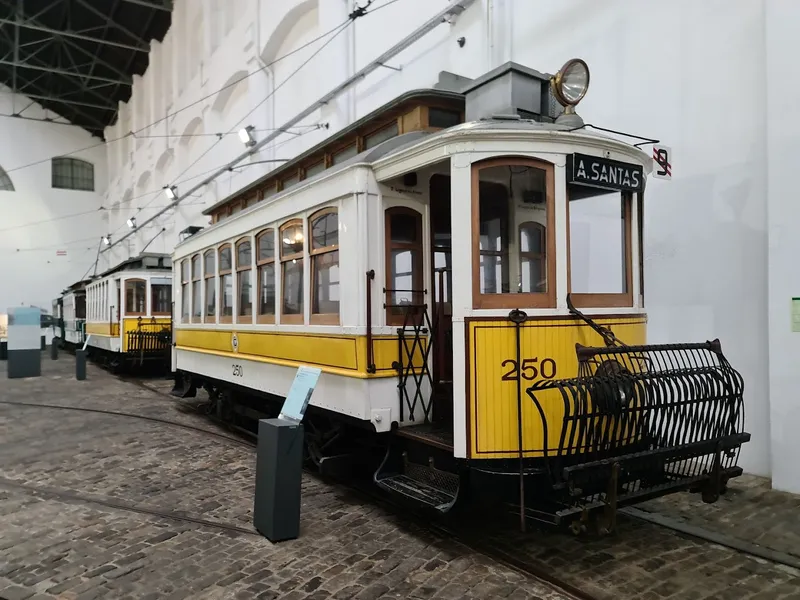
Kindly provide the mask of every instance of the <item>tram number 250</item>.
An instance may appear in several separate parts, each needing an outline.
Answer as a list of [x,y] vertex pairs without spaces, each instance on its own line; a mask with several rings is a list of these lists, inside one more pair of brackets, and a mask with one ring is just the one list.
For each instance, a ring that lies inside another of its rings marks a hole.
[[516,381],[518,376],[526,380],[533,380],[540,376],[544,379],[553,379],[556,375],[557,369],[556,362],[551,358],[545,358],[540,361],[539,358],[522,359],[521,370],[519,367],[516,360],[507,359],[500,364],[504,372],[501,379],[505,381]]
[[232,366],[232,375],[236,377],[243,377],[243,369],[242,365],[234,364]]

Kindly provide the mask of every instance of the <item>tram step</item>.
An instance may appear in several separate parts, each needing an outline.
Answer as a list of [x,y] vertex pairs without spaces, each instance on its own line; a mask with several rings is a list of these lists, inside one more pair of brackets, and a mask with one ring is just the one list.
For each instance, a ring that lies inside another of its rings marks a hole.
[[377,481],[378,485],[387,491],[401,495],[419,503],[430,506],[441,512],[447,512],[452,505],[456,501],[456,496],[445,491],[433,487],[405,475],[394,475],[385,477]]
[[432,508],[442,513],[448,512],[454,505],[458,497],[460,486],[460,479],[457,474],[437,469],[431,464],[427,466],[409,462],[405,452],[401,452],[390,446],[384,460],[374,476],[374,480],[377,485],[388,492],[402,496],[417,504]]

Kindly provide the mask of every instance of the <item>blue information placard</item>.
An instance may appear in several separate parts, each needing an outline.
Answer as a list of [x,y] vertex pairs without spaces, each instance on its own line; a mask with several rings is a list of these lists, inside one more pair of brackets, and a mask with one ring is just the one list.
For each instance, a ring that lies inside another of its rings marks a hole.
[[302,366],[299,367],[289,392],[284,403],[278,418],[300,422],[302,420],[322,370],[318,368]]

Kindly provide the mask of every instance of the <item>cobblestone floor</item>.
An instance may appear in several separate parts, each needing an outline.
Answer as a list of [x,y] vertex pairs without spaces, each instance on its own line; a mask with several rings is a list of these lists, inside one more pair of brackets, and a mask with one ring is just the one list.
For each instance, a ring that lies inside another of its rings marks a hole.
[[[289,599],[460,598],[500,598],[562,600],[563,594],[451,541],[444,540],[356,498],[341,489],[304,476],[300,539],[274,545],[256,534],[231,532],[205,524],[188,523],[32,491],[31,487],[66,491],[102,500],[163,509],[252,531],[253,449],[198,433],[161,424],[109,415],[0,405],[0,599],[13,600],[56,598],[63,600],[166,598],[220,599],[283,598]],[[63,353],[56,363],[43,359],[43,377],[27,380],[0,379],[0,400],[70,405],[122,411],[160,417],[215,429],[197,417],[176,411],[170,399],[135,384],[123,382],[89,364],[87,381],[77,382],[71,377],[74,361]],[[163,389],[165,381],[150,384]]]
[[[252,531],[253,450],[199,433],[160,424],[106,415],[0,405],[0,598],[59,598],[65,600],[100,598],[310,598],[560,598],[564,596],[489,559],[310,476],[304,476],[300,539],[275,545],[256,535],[214,528],[216,522]],[[577,537],[539,530],[523,535],[510,531],[485,533],[495,547],[558,574],[600,599],[677,600],[800,599],[800,574],[796,570],[741,554],[728,548],[687,538],[665,528],[620,516],[617,534],[603,538]],[[799,553],[799,498],[771,491],[763,480],[749,477],[732,481],[730,491],[718,504],[706,505],[695,495],[679,494],[640,505],[645,508],[788,553]],[[74,382],[72,357],[62,355],[56,363],[43,359],[43,377],[30,380],[0,380],[0,399],[126,411],[218,430],[195,415],[178,412],[173,401],[160,393],[172,387],[167,381],[149,381],[143,386],[121,381],[90,365],[87,382]],[[108,507],[108,501],[168,509],[210,522],[201,525]],[[68,491],[104,500],[106,506],[31,492],[30,486]]]

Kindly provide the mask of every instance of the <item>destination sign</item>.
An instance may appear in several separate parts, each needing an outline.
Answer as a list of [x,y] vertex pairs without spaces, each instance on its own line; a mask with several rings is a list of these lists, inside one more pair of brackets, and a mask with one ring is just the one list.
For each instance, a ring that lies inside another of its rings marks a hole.
[[567,182],[587,186],[612,190],[639,192],[643,191],[644,175],[643,166],[600,157],[575,153],[567,156]]

